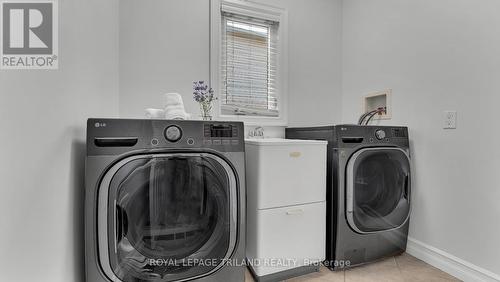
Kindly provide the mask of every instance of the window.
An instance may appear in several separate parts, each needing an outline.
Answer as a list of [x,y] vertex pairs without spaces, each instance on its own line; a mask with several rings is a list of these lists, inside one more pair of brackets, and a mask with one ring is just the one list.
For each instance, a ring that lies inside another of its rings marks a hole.
[[286,22],[285,11],[281,9],[248,1],[228,0],[213,1],[212,7],[211,48],[211,81],[213,86],[218,94],[219,118],[237,119],[247,121],[254,121],[260,124],[270,124],[261,121],[268,121],[282,124],[286,123],[286,87],[284,71],[286,70],[286,57],[285,40]]
[[223,12],[222,21],[222,47],[221,51],[222,62],[220,71],[222,79],[221,100],[222,114],[233,114],[267,116],[278,116],[278,106],[276,93],[277,89],[276,80],[277,58],[276,42],[279,23],[252,18],[248,18]]

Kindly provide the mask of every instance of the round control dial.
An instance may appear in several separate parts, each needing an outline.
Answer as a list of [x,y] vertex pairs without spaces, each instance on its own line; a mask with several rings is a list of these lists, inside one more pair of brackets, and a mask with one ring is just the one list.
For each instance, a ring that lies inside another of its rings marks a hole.
[[386,136],[386,134],[384,130],[378,129],[380,130],[376,130],[375,135],[378,140],[383,140]]
[[167,127],[165,131],[165,137],[167,140],[171,142],[175,142],[179,140],[182,136],[182,132],[180,128],[174,125]]

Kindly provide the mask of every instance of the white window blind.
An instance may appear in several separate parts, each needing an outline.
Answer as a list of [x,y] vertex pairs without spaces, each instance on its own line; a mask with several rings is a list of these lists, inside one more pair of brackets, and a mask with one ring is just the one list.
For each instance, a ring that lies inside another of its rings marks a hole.
[[221,100],[222,114],[234,115],[265,116],[275,117],[279,116],[277,88],[277,70],[278,54],[277,47],[279,22],[264,20],[222,12],[222,55],[221,73],[222,83]]

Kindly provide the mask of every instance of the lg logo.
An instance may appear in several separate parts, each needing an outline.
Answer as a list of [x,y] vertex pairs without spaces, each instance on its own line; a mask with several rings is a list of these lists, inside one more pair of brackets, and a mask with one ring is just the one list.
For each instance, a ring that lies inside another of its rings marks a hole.
[[57,15],[56,2],[50,1],[28,2],[18,2],[4,1],[1,6],[2,24],[2,54],[2,68],[21,69],[44,69],[57,68]]

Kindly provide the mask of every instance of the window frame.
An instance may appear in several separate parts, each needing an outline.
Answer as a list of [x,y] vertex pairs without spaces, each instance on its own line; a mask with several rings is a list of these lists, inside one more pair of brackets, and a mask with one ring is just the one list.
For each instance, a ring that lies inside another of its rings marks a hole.
[[278,49],[277,72],[278,80],[277,82],[278,116],[276,117],[235,115],[222,114],[222,105],[219,99],[214,102],[214,117],[219,120],[230,120],[243,121],[247,125],[286,126],[288,121],[288,101],[287,97],[288,89],[288,15],[286,9],[276,7],[250,1],[232,0],[211,0],[210,5],[210,84],[214,89],[218,96],[221,92],[220,90],[223,85],[220,68],[222,61],[221,55],[222,41],[222,10],[233,13],[246,16],[277,21],[279,22],[278,35]]

